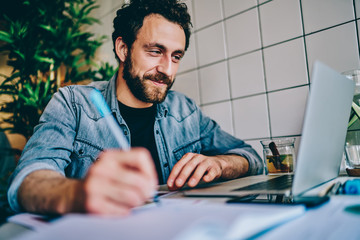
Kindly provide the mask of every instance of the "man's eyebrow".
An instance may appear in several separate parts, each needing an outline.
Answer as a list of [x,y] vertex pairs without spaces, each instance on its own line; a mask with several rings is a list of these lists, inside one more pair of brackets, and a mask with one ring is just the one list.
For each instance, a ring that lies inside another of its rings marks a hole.
[[[146,43],[148,44],[144,44],[144,48],[148,49],[149,48],[156,47],[158,48],[166,51],[167,49],[163,44],[157,43]],[[185,51],[181,49],[177,49],[179,50],[175,50],[174,53],[178,53],[184,55]]]

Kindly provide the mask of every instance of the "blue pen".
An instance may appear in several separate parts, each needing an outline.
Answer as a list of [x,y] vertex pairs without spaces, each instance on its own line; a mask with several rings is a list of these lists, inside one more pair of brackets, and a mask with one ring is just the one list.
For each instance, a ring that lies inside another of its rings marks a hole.
[[107,104],[104,98],[100,92],[99,90],[95,89],[93,90],[92,90],[90,94],[90,98],[93,103],[94,104],[101,115],[106,120],[107,124],[114,136],[120,146],[123,150],[128,151],[130,148],[129,142],[127,140],[122,131],[118,125],[115,119],[111,113],[110,109]]
[[[111,113],[110,109],[100,91],[96,89],[93,89],[90,94],[90,98],[93,103],[94,104],[101,115],[106,121],[110,129],[118,143],[123,150],[128,151],[130,148],[129,142],[127,140],[122,131],[118,125],[115,119]],[[156,193],[155,192],[153,199],[155,203],[159,202],[159,200]]]

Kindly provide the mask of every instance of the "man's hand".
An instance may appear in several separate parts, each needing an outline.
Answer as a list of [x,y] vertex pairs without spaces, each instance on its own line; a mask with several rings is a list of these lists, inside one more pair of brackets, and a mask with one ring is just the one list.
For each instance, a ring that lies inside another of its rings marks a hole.
[[85,202],[85,210],[90,213],[109,215],[127,215],[133,207],[141,206],[147,200],[152,197],[158,185],[156,171],[151,156],[147,150],[143,149],[134,149],[127,152],[117,150],[105,151],[100,155],[98,160],[89,170],[84,182]]
[[155,168],[149,152],[145,149],[137,148],[126,152],[119,150],[109,150],[102,153],[99,158],[90,168],[84,180],[72,179],[66,178],[61,174],[52,170],[38,170],[33,172],[26,177],[20,187],[18,193],[18,199],[20,204],[26,211],[47,214],[51,213],[58,214],[63,214],[71,212],[85,212],[103,215],[125,215],[129,213],[131,208],[142,205],[146,200],[150,198],[156,189],[158,182]]
[[228,179],[236,178],[240,176],[245,174],[248,170],[249,165],[247,160],[241,156],[233,155],[206,156],[201,154],[191,153],[187,153],[176,163],[172,170],[168,179],[167,184],[170,190],[176,190],[182,188],[187,181],[188,186],[194,187],[202,180],[205,182],[210,182],[221,177],[221,178]]

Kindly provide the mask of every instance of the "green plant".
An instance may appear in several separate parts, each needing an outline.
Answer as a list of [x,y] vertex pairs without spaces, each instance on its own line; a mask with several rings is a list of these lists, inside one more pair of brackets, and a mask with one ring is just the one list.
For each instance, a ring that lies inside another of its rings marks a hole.
[[112,76],[117,72],[117,68],[115,68],[111,65],[108,63],[102,62],[98,69],[97,70],[92,73],[94,73],[94,77],[92,79],[95,81],[101,81],[108,80],[110,76]]
[[103,64],[99,67],[93,60],[96,50],[106,40],[104,36],[97,37],[92,33],[85,30],[86,26],[99,23],[99,21],[88,14],[98,7],[95,0],[54,0],[50,2],[43,0],[11,0],[0,12],[0,23],[4,23],[3,31],[0,31],[0,53],[9,55],[7,64],[12,68],[11,76],[0,75],[3,81],[0,87],[0,95],[7,95],[9,100],[4,102],[0,106],[2,112],[10,114],[1,121],[8,123],[9,127],[1,129],[21,134],[28,138],[32,135],[33,127],[37,124],[41,113],[53,94],[61,85],[75,83],[88,79],[100,80],[107,79],[116,71],[108,64]]
[[348,125],[348,129],[354,125],[360,118],[360,107],[354,102],[352,102],[352,108],[350,118]]

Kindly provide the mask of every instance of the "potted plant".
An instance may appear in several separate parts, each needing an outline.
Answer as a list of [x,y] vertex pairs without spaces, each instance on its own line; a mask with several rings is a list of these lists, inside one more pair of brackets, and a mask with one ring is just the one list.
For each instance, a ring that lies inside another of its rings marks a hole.
[[1,112],[11,114],[2,121],[9,123],[9,127],[1,129],[23,134],[28,139],[32,134],[33,128],[37,123],[41,113],[53,94],[60,86],[72,83],[78,83],[87,79],[99,80],[98,72],[102,73],[101,78],[106,79],[116,70],[109,65],[104,64],[99,67],[93,60],[96,50],[105,41],[105,36],[95,37],[93,33],[84,30],[84,26],[99,23],[99,21],[88,14],[97,7],[95,0],[56,0],[51,3],[41,0],[15,1],[7,3],[7,8],[2,12],[1,19],[5,26],[4,30],[0,32],[0,53],[7,54],[9,59],[7,64],[13,68],[10,76],[0,75],[3,81],[0,87],[0,95],[8,95],[11,99],[0,105]]
[[[98,7],[95,0],[54,0],[50,2],[42,0],[12,0],[1,6],[0,13],[0,53],[8,56],[7,65],[12,69],[10,75],[0,74],[0,96],[2,100],[6,97],[4,101],[0,102],[1,120],[1,126],[0,131],[6,131],[23,135],[27,140],[32,135],[34,126],[38,123],[39,118],[52,96],[61,86],[71,84],[78,84],[85,80],[108,80],[117,70],[105,62],[99,65],[94,62],[95,52],[102,44],[106,38],[105,36],[96,37],[93,33],[86,31],[86,26],[100,23],[97,19],[90,16],[91,12]],[[5,188],[0,186],[0,191]]]

